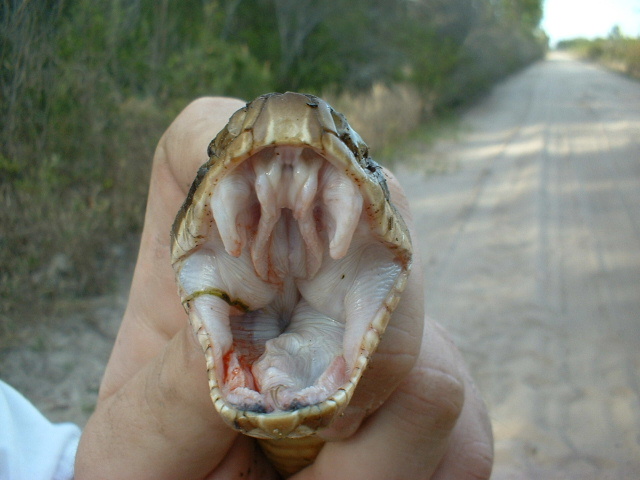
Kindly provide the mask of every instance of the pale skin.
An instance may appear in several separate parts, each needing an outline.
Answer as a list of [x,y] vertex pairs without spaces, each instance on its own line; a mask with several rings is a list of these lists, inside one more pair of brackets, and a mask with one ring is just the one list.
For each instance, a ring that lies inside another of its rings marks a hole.
[[[101,387],[98,404],[82,435],[76,459],[76,479],[279,479],[253,440],[230,429],[219,417],[209,398],[204,356],[190,328],[179,299],[169,256],[169,230],[200,165],[206,161],[206,146],[243,102],[224,98],[206,98],[195,101],[180,114],[161,138],[154,157],[145,223],[128,305]],[[459,352],[439,325],[424,316],[421,262],[416,258],[410,279],[376,354],[344,417],[320,435],[328,441],[313,464],[290,478],[298,480],[476,479],[489,478],[493,457],[493,440],[487,412]],[[397,181],[387,174],[393,202],[410,225],[411,220],[407,202]]]

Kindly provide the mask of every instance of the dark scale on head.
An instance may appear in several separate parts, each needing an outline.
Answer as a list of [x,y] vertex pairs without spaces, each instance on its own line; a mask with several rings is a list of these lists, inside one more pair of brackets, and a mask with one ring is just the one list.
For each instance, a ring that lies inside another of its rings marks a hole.
[[309,405],[303,403],[298,400],[294,400],[289,406],[286,410],[289,411],[295,411],[299,409],[307,407]]
[[262,414],[268,413],[267,412],[266,408],[262,405],[256,404],[252,404],[254,405],[245,405],[239,406],[239,408],[247,412]]

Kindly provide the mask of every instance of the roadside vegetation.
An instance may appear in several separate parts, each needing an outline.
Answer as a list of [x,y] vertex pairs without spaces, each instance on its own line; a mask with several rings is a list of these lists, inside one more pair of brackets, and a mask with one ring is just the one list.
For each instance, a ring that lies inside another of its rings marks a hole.
[[142,225],[150,163],[156,142],[173,117],[191,100],[201,95],[227,95],[250,99],[266,91],[303,91],[326,96],[342,110],[377,152],[411,131],[417,124],[481,95],[499,79],[543,56],[547,40],[538,28],[543,0],[383,0],[326,1],[296,0],[76,0],[7,0],[0,2],[0,274],[0,337],[16,327],[25,310],[47,312],[56,299],[98,294],[110,289],[127,241],[138,234]]
[[580,38],[561,41],[557,44],[557,49],[569,51],[583,58],[600,63],[607,67],[624,73],[639,80],[640,78],[640,37],[631,37],[623,35],[619,27],[614,27],[606,38],[588,39]]

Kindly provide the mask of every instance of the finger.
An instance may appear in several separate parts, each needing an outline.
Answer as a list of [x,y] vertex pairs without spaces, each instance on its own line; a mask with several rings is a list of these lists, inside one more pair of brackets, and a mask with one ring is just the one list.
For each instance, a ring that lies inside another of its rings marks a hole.
[[366,420],[355,435],[346,440],[326,444],[314,464],[301,472],[296,479],[305,480],[366,478],[371,480],[395,478],[412,479],[426,479],[431,477],[447,451],[449,437],[463,408],[464,400],[464,380],[460,372],[459,359],[455,356],[450,345],[429,323],[424,336],[425,340],[420,357],[414,368],[384,405],[376,413]]
[[237,435],[226,425],[212,407],[209,397],[204,359],[200,347],[189,330],[185,327],[167,344],[164,350],[141,370],[115,394],[101,402],[88,423],[82,436],[76,459],[76,478],[160,479],[191,478],[202,478],[216,466],[230,449]]
[[165,133],[159,143],[154,156],[147,207],[140,248],[130,294],[130,298],[116,342],[103,381],[99,397],[104,398],[113,393],[150,359],[160,351],[168,340],[188,321],[180,304],[170,260],[170,231],[172,223],[200,166],[207,160],[207,148],[210,142],[227,122],[230,115],[245,104],[238,100],[222,98],[203,98],[192,103],[179,115]]
[[[364,419],[382,405],[414,366],[420,350],[424,319],[424,305],[423,274],[420,253],[414,252],[411,271],[407,284],[400,301],[392,315],[386,330],[376,352],[372,355],[369,365],[357,387],[353,398],[343,415],[334,422],[332,426],[321,432],[320,436],[326,440],[335,440],[347,438],[357,430]],[[399,183],[389,171],[385,171],[393,203],[404,219],[413,238],[414,230],[408,202]]]
[[282,478],[275,470],[262,451],[256,440],[250,437],[243,435],[238,435],[233,445],[214,472],[207,476],[205,480],[227,480],[231,479],[252,480],[276,480]]
[[[463,369],[465,385],[465,403],[461,414],[451,435],[446,452],[432,480],[444,480],[454,478],[460,480],[477,480],[490,478],[493,464],[493,437],[491,424],[486,406],[467,369]],[[441,331],[440,326],[435,326]]]

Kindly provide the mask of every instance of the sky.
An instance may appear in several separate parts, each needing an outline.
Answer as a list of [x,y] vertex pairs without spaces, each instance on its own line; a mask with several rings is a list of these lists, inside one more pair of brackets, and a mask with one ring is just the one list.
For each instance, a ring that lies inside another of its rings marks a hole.
[[550,37],[552,46],[560,39],[582,37],[589,38],[606,37],[615,25],[619,25],[624,34],[636,37],[640,35],[640,0],[545,0],[544,14],[541,26]]

